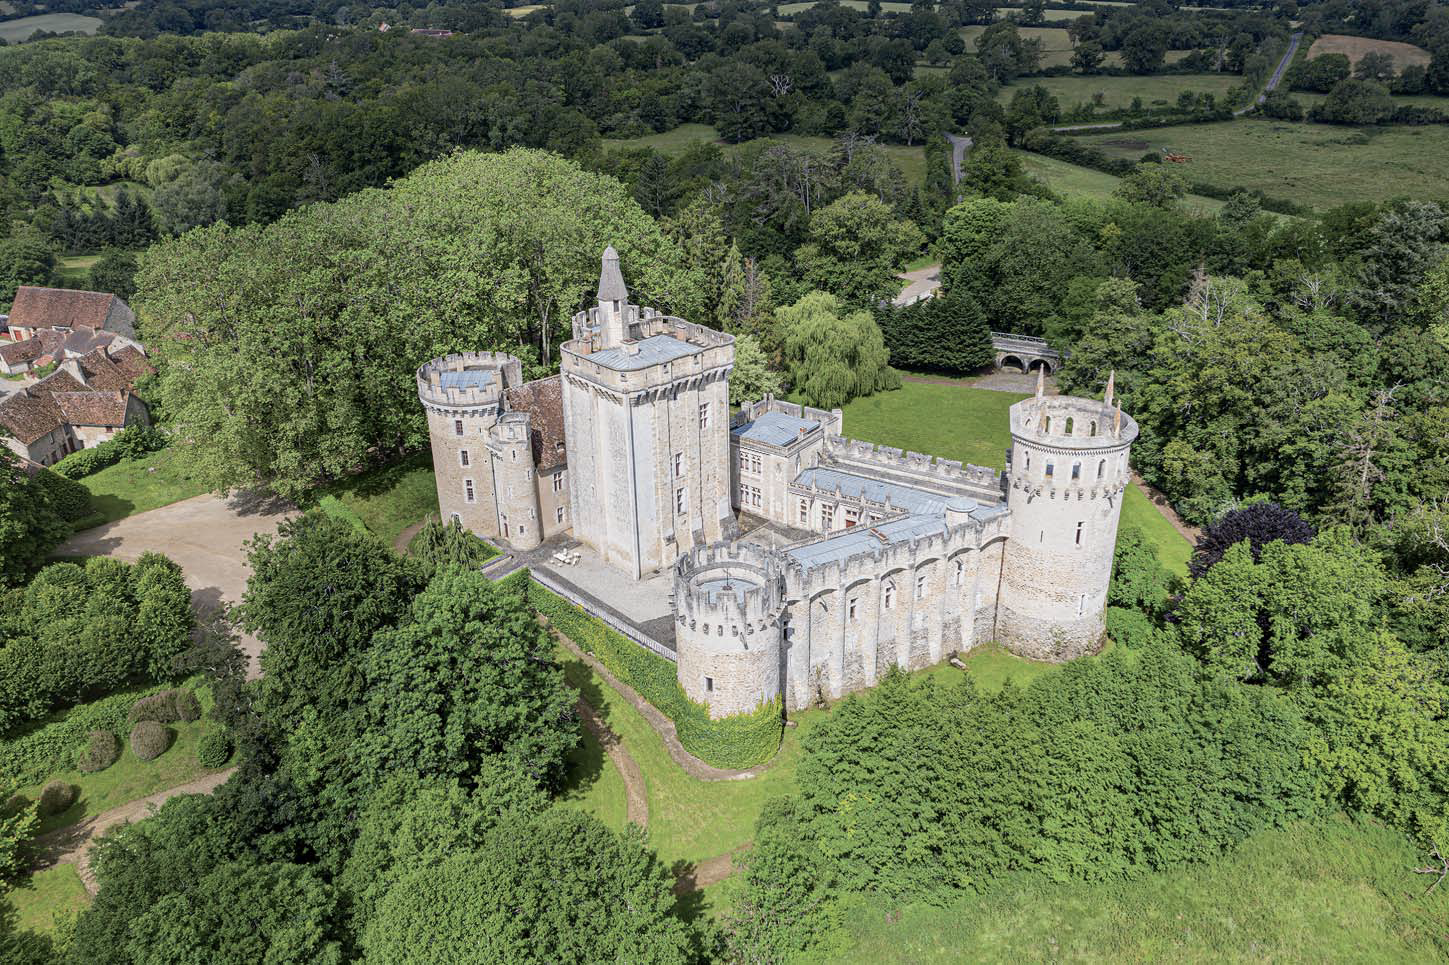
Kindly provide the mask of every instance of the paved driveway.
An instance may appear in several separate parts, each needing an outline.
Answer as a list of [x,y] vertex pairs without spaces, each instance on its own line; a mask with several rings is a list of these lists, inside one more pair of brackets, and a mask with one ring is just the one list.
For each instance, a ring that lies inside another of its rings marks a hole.
[[[288,504],[278,500],[260,500],[244,496],[224,498],[208,494],[188,499],[76,534],[57,550],[56,555],[106,555],[132,562],[148,551],[162,552],[181,565],[197,611],[204,612],[221,604],[240,602],[249,573],[243,543],[258,533],[274,533],[279,523],[297,512]],[[240,642],[250,661],[249,677],[257,675],[261,644],[255,637],[243,636]]]

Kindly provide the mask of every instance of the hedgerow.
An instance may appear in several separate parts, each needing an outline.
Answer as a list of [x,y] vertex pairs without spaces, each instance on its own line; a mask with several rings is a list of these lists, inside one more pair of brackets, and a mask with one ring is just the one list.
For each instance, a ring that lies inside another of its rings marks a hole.
[[778,749],[783,731],[782,706],[778,699],[761,706],[751,714],[712,720],[706,707],[689,699],[678,684],[674,664],[636,644],[537,583],[528,580],[525,598],[534,609],[548,617],[551,624],[583,649],[593,654],[613,675],[629,685],[674,722],[681,744],[692,754],[710,765],[723,768],[747,768],[770,759]]
[[122,430],[112,438],[95,446],[79,450],[65,457],[52,467],[55,472],[69,479],[79,479],[109,467],[125,459],[136,459],[165,447],[167,440],[164,434],[153,428],[145,426],[134,426]]

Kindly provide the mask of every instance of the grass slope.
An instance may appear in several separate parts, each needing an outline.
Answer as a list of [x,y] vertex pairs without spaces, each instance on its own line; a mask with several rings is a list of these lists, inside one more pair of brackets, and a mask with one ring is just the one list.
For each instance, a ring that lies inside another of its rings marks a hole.
[[[1025,395],[968,387],[963,385],[907,382],[901,389],[854,400],[844,407],[844,436],[998,469],[1005,466],[1005,451],[1010,445],[1008,409]],[[1140,526],[1156,546],[1160,560],[1185,575],[1186,560],[1191,549],[1187,542],[1156,510],[1134,484],[1124,501],[1121,526]]]
[[7,894],[0,895],[0,902],[9,901],[15,910],[16,932],[54,933],[61,920],[84,909],[89,903],[89,898],[74,865],[65,864],[32,874],[16,883],[13,889]]
[[1103,93],[1105,108],[1128,108],[1135,97],[1140,97],[1147,107],[1174,105],[1181,92],[1211,93],[1220,99],[1242,80],[1239,75],[1220,73],[1199,74],[1168,74],[1141,76],[1078,75],[1022,78],[1000,90],[998,100],[1003,104],[1008,104],[1015,92],[1041,85],[1057,98],[1062,109],[1067,110],[1078,104],[1090,103],[1094,94]]
[[95,34],[103,23],[99,18],[71,13],[49,13],[0,22],[0,38],[11,44],[24,42],[34,33],[44,31],[55,33],[74,32],[85,34]]
[[967,899],[947,908],[905,907],[894,924],[886,922],[887,901],[850,918],[849,926],[856,943],[849,960],[879,963],[1079,961],[1083,962],[1420,962],[1443,961],[1449,892],[1424,898],[1425,880],[1409,870],[1425,861],[1400,833],[1336,817],[1251,837],[1235,852],[1212,864],[1188,867],[1129,882],[1060,885],[1024,883],[988,897]]
[[316,493],[318,499],[328,495],[334,496],[358,517],[369,530],[390,546],[407,527],[439,512],[435,478],[430,452],[422,452],[399,462],[328,485]]
[[1226,123],[1177,126],[1150,130],[1083,135],[1080,139],[1115,157],[1137,158],[1146,152],[1168,148],[1188,154],[1193,159],[1180,167],[1185,178],[1224,187],[1240,186],[1306,204],[1320,210],[1353,201],[1381,201],[1402,196],[1433,198],[1449,196],[1449,166],[1442,160],[1449,155],[1449,127],[1441,125],[1365,129],[1245,118]]
[[79,481],[90,491],[95,512],[77,528],[89,528],[206,493],[206,487],[186,469],[184,459],[174,446],[151,454],[142,459],[123,461]]
[[[1110,200],[1122,180],[1114,175],[1025,151],[1016,151],[1027,173],[1043,183],[1055,193],[1064,197],[1080,196],[1098,200]],[[1199,214],[1216,214],[1224,205],[1223,201],[1189,193],[1180,203],[1183,210]]]
[[592,814],[613,830],[622,830],[627,824],[627,791],[619,770],[605,754],[599,740],[584,728],[581,743],[567,758],[567,775],[564,789],[559,799],[560,803]]

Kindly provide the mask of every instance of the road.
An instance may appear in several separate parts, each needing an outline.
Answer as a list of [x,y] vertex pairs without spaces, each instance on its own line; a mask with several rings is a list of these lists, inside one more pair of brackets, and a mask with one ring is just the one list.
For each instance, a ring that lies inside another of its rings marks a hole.
[[1303,36],[1303,32],[1299,31],[1290,35],[1290,41],[1287,49],[1264,88],[1252,105],[1233,111],[1235,116],[1241,116],[1254,109],[1265,102],[1267,94],[1275,90],[1281,81],[1297,50]]
[[[281,501],[241,497],[224,498],[208,494],[185,500],[78,533],[54,552],[59,556],[109,555],[130,562],[149,551],[163,553],[181,566],[196,610],[201,613],[241,600],[249,573],[244,542],[259,533],[273,533],[282,520],[294,514],[296,509]],[[244,634],[239,642],[249,661],[249,678],[259,674],[260,641]]]
[[953,184],[959,183],[961,176],[961,169],[965,155],[973,145],[972,137],[947,133],[946,136],[951,145],[952,153]]

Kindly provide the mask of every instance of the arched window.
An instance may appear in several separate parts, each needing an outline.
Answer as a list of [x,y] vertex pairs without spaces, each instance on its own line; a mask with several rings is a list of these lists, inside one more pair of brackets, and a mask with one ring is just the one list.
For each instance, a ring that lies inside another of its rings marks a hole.
[[1105,473],[1106,463],[1106,459],[1101,459],[1099,462],[1097,477],[1099,480],[1103,478]]
[[1045,465],[1045,469],[1044,473],[1045,477],[1049,479],[1054,476],[1054,465],[1052,461],[1048,460]]
[[1074,462],[1072,468],[1072,473],[1071,478],[1075,481],[1080,479],[1081,475],[1081,462]]
[[955,586],[961,586],[964,581],[964,562],[959,558],[954,561],[954,569],[953,580]]
[[1069,416],[1066,420],[1065,429],[1065,434],[1072,435],[1074,427],[1074,417]]
[[1092,437],[1097,435],[1097,425],[1096,421],[1092,421],[1089,425],[1089,433]]
[[1043,430],[1046,434],[1051,432],[1051,416],[1046,416],[1044,420],[1044,426]]

